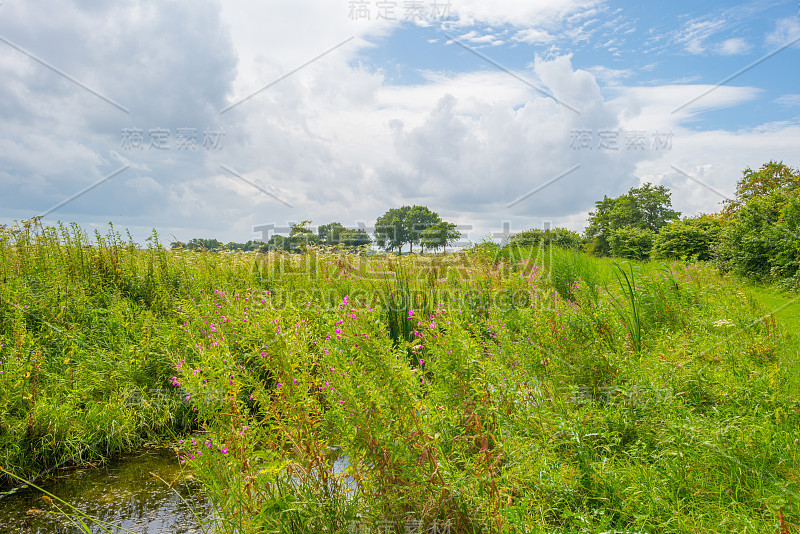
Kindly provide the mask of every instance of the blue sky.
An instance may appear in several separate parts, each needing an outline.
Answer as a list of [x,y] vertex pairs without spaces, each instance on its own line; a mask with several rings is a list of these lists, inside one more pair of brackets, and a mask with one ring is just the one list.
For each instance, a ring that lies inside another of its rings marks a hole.
[[582,231],[594,202],[647,182],[669,186],[675,207],[685,214],[717,211],[724,195],[731,195],[743,170],[775,160],[800,167],[800,6],[794,1],[648,3],[595,0],[451,0],[447,17],[431,16],[433,0],[416,1],[424,9],[414,22],[404,20],[409,0],[383,1],[384,8],[394,6],[394,20],[378,17],[380,0],[358,0],[363,17],[354,16],[355,1],[298,0],[294,2],[121,0],[112,4],[89,0],[25,2],[10,0],[0,10],[0,224],[44,214],[45,223],[76,222],[87,229],[128,228],[140,242],[155,228],[164,242],[202,237],[241,242],[263,236],[257,227],[288,228],[290,223],[311,219],[314,226],[333,221],[368,227],[388,208],[421,203],[461,226],[465,243],[549,223]]
[[[662,85],[672,83],[715,84],[725,80],[727,84],[759,88],[758,98],[734,109],[708,111],[693,121],[693,128],[737,128],[754,127],[765,122],[798,118],[800,111],[794,100],[775,101],[799,91],[800,52],[791,49],[763,59],[784,44],[776,33],[776,22],[797,14],[798,4],[791,2],[770,1],[746,2],[734,5],[718,2],[697,2],[677,1],[654,5],[640,2],[616,2],[605,4],[603,12],[578,18],[557,30],[517,27],[511,22],[502,25],[476,24],[464,28],[445,23],[422,26],[407,22],[397,31],[374,40],[375,47],[363,50],[357,60],[373,69],[383,70],[389,83],[403,85],[424,83],[423,71],[466,72],[493,67],[490,63],[456,45],[448,37],[455,38],[508,69],[524,72],[535,56],[571,55],[573,67],[595,72],[601,85],[611,97],[617,85]],[[539,36],[536,42],[521,41],[531,29]],[[730,79],[733,75],[759,60],[764,60]]]

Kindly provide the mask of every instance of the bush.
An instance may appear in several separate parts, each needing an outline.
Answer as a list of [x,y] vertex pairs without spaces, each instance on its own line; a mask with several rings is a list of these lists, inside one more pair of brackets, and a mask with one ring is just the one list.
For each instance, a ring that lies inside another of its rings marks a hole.
[[613,230],[611,233],[610,245],[612,255],[615,256],[629,259],[642,260],[649,258],[650,252],[653,245],[655,234],[652,230],[633,227],[623,227]]
[[541,244],[553,245],[570,249],[580,248],[582,244],[582,239],[579,234],[570,230],[563,228],[556,228],[547,230],[531,229],[514,235],[511,239],[511,244],[522,246],[537,246]]
[[676,221],[662,228],[654,240],[651,254],[653,258],[707,261],[711,259],[713,250],[719,240],[720,224],[718,219],[708,215],[700,215],[690,218],[685,218],[680,221]]
[[741,276],[757,280],[771,279],[776,280],[791,278],[797,274],[800,265],[800,191],[776,190],[768,194],[752,198],[742,205],[724,224],[721,231],[717,257],[718,266],[724,271],[729,271]]

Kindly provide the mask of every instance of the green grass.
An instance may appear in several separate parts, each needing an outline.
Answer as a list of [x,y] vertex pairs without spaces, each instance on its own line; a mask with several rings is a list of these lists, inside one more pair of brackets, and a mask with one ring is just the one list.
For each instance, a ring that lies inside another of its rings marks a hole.
[[776,318],[788,328],[796,332],[800,325],[800,295],[781,292],[767,288],[756,286],[747,287],[747,291],[753,295],[763,306],[768,313],[774,314]]
[[[484,244],[464,253],[400,257],[337,255],[170,253],[151,243],[144,251],[114,233],[89,241],[77,228],[47,229],[30,224],[0,231],[0,464],[19,477],[64,460],[96,458],[174,436],[183,463],[203,484],[214,506],[217,532],[345,532],[360,520],[374,531],[383,520],[399,531],[411,520],[429,527],[450,522],[452,532],[777,532],[780,513],[795,528],[799,520],[800,365],[791,319],[798,312],[794,304],[776,313],[777,321],[763,320],[778,295],[748,288],[704,265],[614,262],[552,247],[502,248]],[[343,474],[332,468],[337,457],[348,458]]]

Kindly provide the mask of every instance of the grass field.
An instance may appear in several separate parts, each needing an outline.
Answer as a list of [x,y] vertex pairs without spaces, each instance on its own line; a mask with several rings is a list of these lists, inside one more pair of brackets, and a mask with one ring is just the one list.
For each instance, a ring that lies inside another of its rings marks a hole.
[[77,228],[40,228],[31,225],[2,229],[0,241],[0,465],[22,477],[59,462],[91,460],[153,441],[173,443],[187,471],[201,480],[216,509],[217,532],[376,532],[382,525],[396,532],[566,532],[791,532],[800,520],[800,390],[797,333],[800,307],[789,297],[737,283],[705,265],[617,263],[551,247],[516,249],[484,244],[462,253],[402,257],[341,255],[316,251],[301,255],[219,254],[163,251],[154,237],[143,251],[112,231],[91,241]]

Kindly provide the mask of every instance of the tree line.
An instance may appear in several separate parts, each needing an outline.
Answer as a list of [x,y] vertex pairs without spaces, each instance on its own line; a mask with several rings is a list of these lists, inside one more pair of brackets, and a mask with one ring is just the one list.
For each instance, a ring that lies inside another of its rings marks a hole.
[[173,249],[250,252],[249,251],[267,252],[280,250],[288,252],[299,253],[304,251],[310,246],[318,246],[331,247],[341,251],[363,251],[374,243],[386,251],[401,254],[404,246],[408,244],[408,251],[413,253],[414,245],[418,245],[420,252],[440,250],[458,241],[461,236],[455,224],[442,220],[440,216],[426,207],[413,205],[390,209],[376,221],[373,237],[362,228],[348,228],[339,222],[332,222],[319,226],[315,232],[310,226],[312,221],[306,220],[292,225],[288,236],[273,234],[267,243],[252,240],[242,244],[233,242],[225,244],[215,239],[207,239],[195,238],[186,243],[176,241],[171,244]]
[[[721,212],[684,217],[672,207],[671,194],[668,188],[647,183],[615,198],[604,196],[589,214],[587,227],[582,235],[564,228],[542,230],[532,229],[513,235],[510,246],[534,246],[544,243],[565,248],[581,249],[595,255],[641,260],[713,261],[722,271],[757,280],[773,280],[792,288],[800,288],[800,170],[772,160],[756,170],[746,168],[738,182],[734,198],[724,200]],[[406,245],[411,253],[417,245],[420,252],[440,250],[461,238],[455,224],[444,221],[434,212],[423,206],[404,206],[391,209],[378,218],[372,237],[364,229],[348,228],[338,222],[323,224],[314,232],[306,221],[293,225],[288,236],[273,235],[268,243],[253,241],[223,244],[217,240],[193,239],[187,243],[175,242],[172,247],[199,250],[272,251],[302,252],[309,246],[326,246],[346,251],[358,251],[375,244],[386,251],[401,253]]]
[[641,260],[712,261],[720,270],[758,281],[776,282],[788,289],[800,289],[800,170],[772,160],[757,169],[746,168],[738,182],[734,198],[724,200],[719,213],[695,215],[681,218],[681,214],[672,208],[671,195],[668,188],[647,183],[616,198],[605,197],[595,203],[595,209],[589,215],[587,228],[582,236],[565,229],[523,232],[512,238],[512,244],[527,245],[544,241],[564,247],[582,249],[595,255]]

